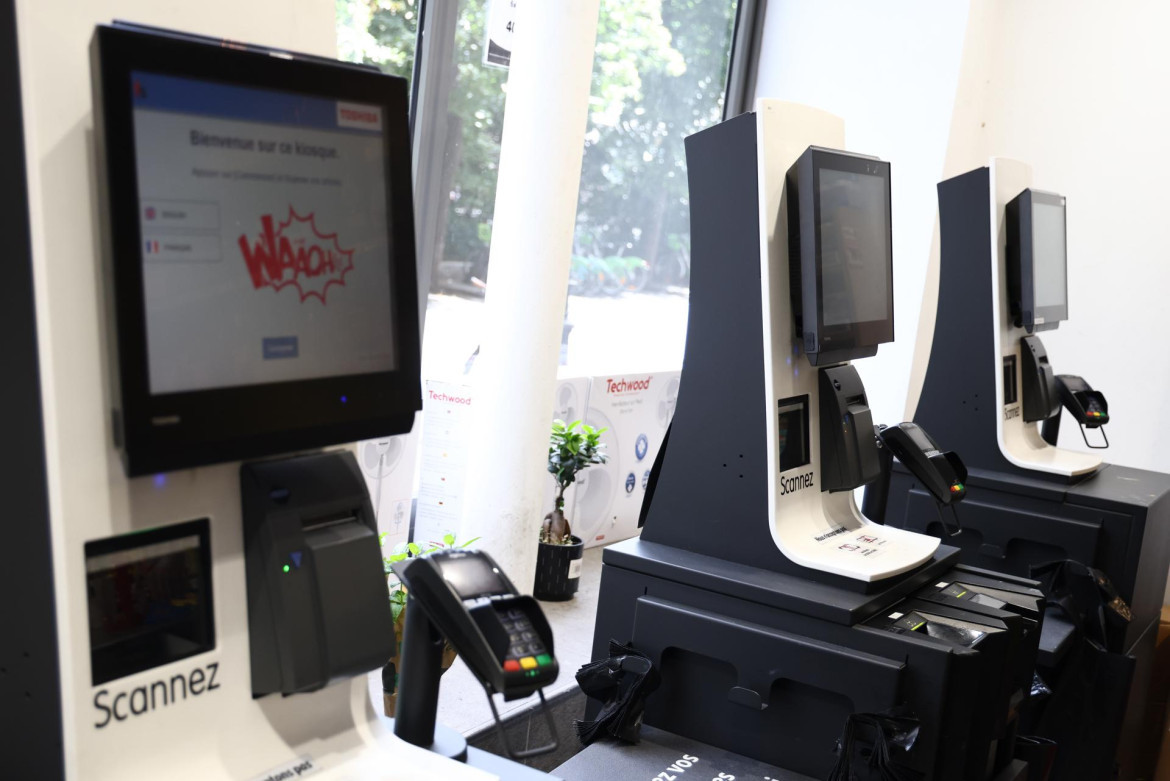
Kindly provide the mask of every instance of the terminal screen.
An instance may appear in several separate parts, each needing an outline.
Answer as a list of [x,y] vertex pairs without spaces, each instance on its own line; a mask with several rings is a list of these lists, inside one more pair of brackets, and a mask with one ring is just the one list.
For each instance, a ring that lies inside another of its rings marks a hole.
[[1065,307],[1067,302],[1066,275],[1067,260],[1066,243],[1065,206],[1047,203],[1033,198],[1032,208],[1034,289],[1034,306],[1038,309],[1049,307]]
[[92,682],[93,686],[214,649],[215,639],[211,594],[208,520],[199,520],[145,532],[132,533],[87,543],[85,549]]
[[442,557],[440,564],[442,577],[457,593],[462,600],[474,599],[479,597],[509,593],[509,589],[496,568],[491,567],[485,559],[477,555],[472,554],[463,556]]
[[153,395],[394,371],[397,367],[386,181],[388,176],[382,108],[297,94],[133,71],[131,83],[150,391]]
[[890,230],[888,202],[888,180],[881,176],[822,168],[819,173],[820,280],[822,325],[837,326],[886,320],[890,318],[891,283]]

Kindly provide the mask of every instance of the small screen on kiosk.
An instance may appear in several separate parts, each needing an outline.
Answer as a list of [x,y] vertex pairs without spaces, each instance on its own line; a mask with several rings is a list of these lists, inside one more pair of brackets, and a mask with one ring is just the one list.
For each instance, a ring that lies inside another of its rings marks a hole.
[[808,412],[807,396],[793,400],[782,400],[778,403],[777,422],[778,467],[781,472],[807,465],[809,461],[808,428],[807,424]]
[[208,520],[203,519],[145,532],[133,533],[86,543],[85,550],[92,682],[94,686],[214,649],[215,641],[212,601]]
[[890,265],[886,203],[887,181],[884,177],[825,168],[821,170],[819,200],[820,212],[821,288],[823,326],[836,326],[885,320],[890,297],[888,271]]
[[1034,304],[1037,309],[1048,307],[1065,307],[1067,303],[1066,268],[1067,264],[1065,206],[1034,201],[1032,206],[1033,259],[1034,279]]

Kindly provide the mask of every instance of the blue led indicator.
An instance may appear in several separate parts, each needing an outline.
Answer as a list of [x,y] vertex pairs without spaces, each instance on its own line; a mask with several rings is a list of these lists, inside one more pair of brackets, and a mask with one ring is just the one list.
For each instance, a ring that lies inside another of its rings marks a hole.
[[153,479],[154,485],[160,488],[165,486],[166,482],[166,474],[156,474]]
[[346,395],[343,395],[340,397],[340,401],[343,405],[347,403],[348,399]]

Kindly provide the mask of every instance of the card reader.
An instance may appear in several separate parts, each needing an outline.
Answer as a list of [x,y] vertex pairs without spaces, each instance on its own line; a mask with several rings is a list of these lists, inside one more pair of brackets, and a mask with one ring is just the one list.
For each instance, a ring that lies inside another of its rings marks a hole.
[[444,637],[448,640],[485,689],[505,749],[511,758],[522,758],[556,749],[556,732],[549,718],[553,739],[550,745],[524,751],[513,751],[503,733],[491,694],[499,693],[508,701],[539,693],[543,705],[542,688],[556,680],[560,668],[555,658],[551,629],[538,603],[531,596],[521,595],[493,559],[485,551],[441,550],[395,563],[392,568],[409,592],[401,658],[401,680],[395,731],[400,738],[429,748],[435,744],[435,711],[439,686],[437,658]]

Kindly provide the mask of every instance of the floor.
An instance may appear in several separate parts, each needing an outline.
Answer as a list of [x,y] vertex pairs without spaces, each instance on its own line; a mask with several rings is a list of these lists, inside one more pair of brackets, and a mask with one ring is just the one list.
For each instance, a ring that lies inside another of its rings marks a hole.
[[[556,657],[560,665],[560,673],[557,680],[545,689],[546,700],[555,701],[559,736],[563,744],[576,745],[575,735],[559,726],[579,716],[585,699],[579,694],[574,676],[579,667],[591,660],[592,639],[600,583],[602,547],[585,550],[578,594],[574,599],[564,602],[540,602],[553,630]],[[475,736],[494,731],[492,715],[483,688],[464,664],[458,659],[452,668],[443,676],[439,700],[438,721],[470,738],[476,744]],[[502,720],[506,721],[538,703],[537,697],[505,703],[496,695],[495,700]],[[382,700],[380,670],[369,675],[370,693],[377,711],[382,712]],[[527,737],[517,738],[513,745],[517,748],[529,741]],[[534,711],[531,715],[542,724],[545,719]]]

